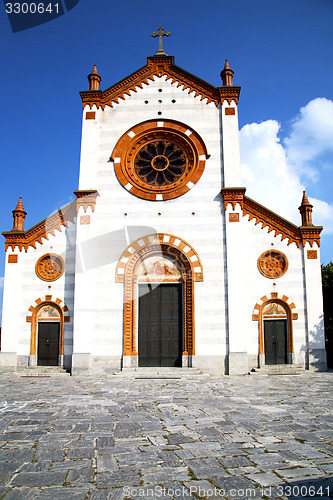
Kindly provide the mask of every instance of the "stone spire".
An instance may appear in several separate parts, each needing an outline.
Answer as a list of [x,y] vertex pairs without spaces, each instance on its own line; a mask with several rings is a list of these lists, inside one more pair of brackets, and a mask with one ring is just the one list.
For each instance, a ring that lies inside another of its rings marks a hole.
[[93,70],[87,77],[89,82],[89,91],[95,91],[99,90],[99,85],[101,80],[101,76],[98,73],[97,68],[95,63]]
[[15,210],[12,211],[13,215],[14,222],[12,231],[24,231],[24,221],[26,216],[26,212],[25,212],[23,207],[22,198],[20,197],[17,205],[15,209]]
[[310,204],[305,191],[303,191],[303,196],[301,205],[299,208],[302,220],[302,226],[313,226],[312,219],[312,210],[313,206]]
[[234,72],[230,67],[227,59],[226,58],[224,69],[222,70],[220,75],[223,83],[223,86],[233,86],[233,78]]

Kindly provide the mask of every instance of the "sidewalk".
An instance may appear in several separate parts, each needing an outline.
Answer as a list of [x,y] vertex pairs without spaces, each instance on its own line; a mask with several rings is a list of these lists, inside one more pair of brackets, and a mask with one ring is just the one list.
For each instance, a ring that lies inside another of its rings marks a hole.
[[129,379],[121,378],[27,377],[0,375],[1,397],[0,408],[0,499],[11,500],[49,499],[58,500],[84,499],[95,500],[131,498],[205,498],[239,499],[279,498],[333,498],[333,421],[332,408],[333,372],[312,374],[307,372],[296,376],[255,376],[214,378],[206,376],[189,376],[177,379]]

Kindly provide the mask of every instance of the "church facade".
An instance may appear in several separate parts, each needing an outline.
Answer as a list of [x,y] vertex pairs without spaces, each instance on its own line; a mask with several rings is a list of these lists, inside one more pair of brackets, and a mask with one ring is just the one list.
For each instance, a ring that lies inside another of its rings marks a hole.
[[174,58],[159,50],[142,68],[102,92],[96,65],[89,77],[89,90],[80,93],[83,104],[83,122],[79,186],[73,201],[30,229],[24,229],[25,212],[21,198],[13,214],[13,230],[4,232],[6,257],[0,366],[15,369],[22,366],[59,365],[71,370],[72,374],[113,373],[117,370],[138,367],[178,367],[199,368],[214,374],[245,374],[254,368],[272,365],[296,365],[305,369],[322,370],[326,367],[320,263],[320,228],[312,224],[312,208],[304,192],[300,208],[300,227],[296,226],[248,197],[241,183],[238,120],[239,87],[233,85],[233,73],[227,61],[221,73],[222,86],[215,87],[175,65]]

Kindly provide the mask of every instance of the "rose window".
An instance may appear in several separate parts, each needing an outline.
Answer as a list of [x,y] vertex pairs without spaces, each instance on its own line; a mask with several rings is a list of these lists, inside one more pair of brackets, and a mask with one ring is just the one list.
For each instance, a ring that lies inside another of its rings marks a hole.
[[288,262],[286,256],[282,252],[276,251],[267,251],[260,256],[258,260],[258,266],[259,270],[263,276],[273,279],[278,278],[284,275],[288,268]]
[[138,177],[144,182],[153,186],[165,186],[173,183],[179,179],[183,174],[185,172],[187,163],[185,154],[181,147],[172,142],[159,140],[161,141],[157,141],[151,142],[143,146],[137,154],[134,162],[135,166],[135,171]]
[[111,158],[114,164],[115,172],[119,181],[127,191],[136,196],[146,200],[157,201],[169,200],[180,196],[192,189],[199,180],[204,170],[206,160],[209,156],[202,140],[198,134],[187,126],[178,122],[167,120],[156,121],[150,120],[134,126],[121,136],[113,150]]

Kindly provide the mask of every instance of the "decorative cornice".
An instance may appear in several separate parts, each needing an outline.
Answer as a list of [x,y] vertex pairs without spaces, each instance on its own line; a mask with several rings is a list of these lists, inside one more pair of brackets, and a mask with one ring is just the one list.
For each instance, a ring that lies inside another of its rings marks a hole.
[[226,86],[224,87],[218,87],[217,89],[219,92],[220,98],[220,102],[222,103],[226,100],[230,105],[233,100],[237,105],[238,103],[241,87],[237,86]]
[[78,212],[81,205],[86,213],[88,207],[90,206],[92,210],[92,212],[94,212],[96,203],[97,196],[99,196],[99,194],[97,190],[78,190],[73,192],[77,199],[77,210]]
[[311,247],[315,243],[320,247],[320,234],[323,228],[320,226],[303,226],[299,227],[293,224],[272,211],[261,205],[245,195],[246,188],[223,188],[221,192],[223,196],[225,210],[230,202],[234,211],[237,203],[240,205],[244,216],[249,214],[249,221],[255,218],[255,224],[262,224],[261,229],[268,228],[269,233],[274,231],[276,236],[281,235],[281,240],[288,239],[288,245],[294,242],[298,248],[302,245],[309,243]]
[[243,210],[243,205],[244,195],[246,191],[246,187],[234,187],[232,188],[222,188],[221,192],[223,196],[225,210],[226,210],[229,203],[232,205],[233,210],[235,210],[235,207],[238,202]]
[[302,243],[303,247],[308,241],[312,248],[313,244],[313,243],[317,243],[318,247],[320,247],[320,235],[323,228],[322,226],[302,226],[299,228],[301,235]]
[[36,242],[43,244],[42,240],[44,237],[47,241],[49,234],[55,235],[55,230],[61,231],[61,226],[66,226],[68,222],[74,222],[76,215],[76,200],[75,200],[65,206],[61,209],[55,212],[39,223],[26,231],[15,231],[3,232],[5,239],[5,251],[10,247],[14,250],[17,245],[20,251],[24,248],[26,252],[29,246],[36,248]]
[[171,56],[153,56],[147,58],[147,64],[119,82],[104,91],[84,91],[80,93],[84,107],[89,104],[90,108],[94,105],[103,109],[107,106],[113,107],[114,103],[119,104],[119,99],[125,99],[125,96],[130,96],[132,92],[137,92],[137,87],[143,88],[143,84],[149,84],[149,81],[153,81],[155,77],[159,77],[166,76],[170,83],[177,83],[177,87],[183,86],[183,90],[187,90],[191,93],[194,92],[194,97],[201,96],[201,100],[207,99],[207,103],[213,102],[217,105],[225,99],[230,103],[233,99],[237,104],[240,88],[230,86],[217,88],[174,64],[174,58]]

